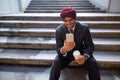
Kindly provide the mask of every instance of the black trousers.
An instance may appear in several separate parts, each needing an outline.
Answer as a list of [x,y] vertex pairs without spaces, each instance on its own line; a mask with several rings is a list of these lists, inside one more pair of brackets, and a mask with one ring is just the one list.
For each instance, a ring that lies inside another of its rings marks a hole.
[[[73,59],[67,58],[62,58],[62,59],[58,56],[57,55],[53,63],[51,68],[49,80],[59,80],[61,70],[68,66],[68,65],[72,60],[73,62]],[[100,80],[99,68],[98,67],[97,62],[94,57],[90,57],[83,65],[80,65],[80,68],[86,69],[88,72],[88,74],[89,80]]]

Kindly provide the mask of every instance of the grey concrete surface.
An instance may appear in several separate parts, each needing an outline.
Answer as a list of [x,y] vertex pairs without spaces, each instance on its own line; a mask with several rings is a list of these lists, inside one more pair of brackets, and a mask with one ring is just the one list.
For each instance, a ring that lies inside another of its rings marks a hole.
[[[37,66],[22,66],[6,65],[0,65],[0,80],[49,80],[49,75],[51,67],[47,67],[43,66],[45,67]],[[84,70],[77,68],[69,67],[67,68],[66,68],[63,70],[61,72],[60,80],[88,80],[87,72]],[[100,69],[100,72],[101,80],[120,80],[120,70],[114,70]]]

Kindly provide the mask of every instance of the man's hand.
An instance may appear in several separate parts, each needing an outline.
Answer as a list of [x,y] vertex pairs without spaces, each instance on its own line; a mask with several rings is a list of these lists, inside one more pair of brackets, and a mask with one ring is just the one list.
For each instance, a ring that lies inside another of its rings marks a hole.
[[67,42],[65,39],[64,44],[65,45],[61,48],[63,56],[64,55],[69,51],[72,50],[75,46],[75,42]]
[[75,59],[76,62],[81,65],[85,63],[86,59],[85,60],[85,56],[81,55],[80,54],[79,58]]
[[64,46],[62,47],[64,47],[66,51],[68,51],[72,50],[75,46],[75,42],[67,42],[67,40],[64,41]]

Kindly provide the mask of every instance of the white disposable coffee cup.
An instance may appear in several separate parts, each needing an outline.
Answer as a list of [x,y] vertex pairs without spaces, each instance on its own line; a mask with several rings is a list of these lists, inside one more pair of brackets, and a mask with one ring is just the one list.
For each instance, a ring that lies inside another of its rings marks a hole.
[[77,50],[73,52],[73,55],[75,59],[78,59],[80,56],[80,52]]
[[67,35],[66,33],[66,38],[67,42],[73,42],[74,40],[74,35],[70,33],[68,33]]

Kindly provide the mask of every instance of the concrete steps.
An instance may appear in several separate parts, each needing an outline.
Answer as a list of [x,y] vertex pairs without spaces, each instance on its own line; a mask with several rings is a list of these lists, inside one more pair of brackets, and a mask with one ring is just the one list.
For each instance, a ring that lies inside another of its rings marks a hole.
[[75,2],[75,1],[72,2],[68,1],[70,2],[66,1],[52,1],[51,3],[48,1],[30,1],[32,2],[28,5],[89,5],[87,6],[92,5],[90,2],[83,2],[79,1]]
[[[31,7],[40,7],[38,8],[43,7],[52,7],[50,8],[55,7],[61,7],[61,9],[64,7],[71,6],[69,5],[28,5],[27,9]],[[70,5],[75,8],[76,7],[94,7],[95,9],[95,6],[93,5]]]
[[[50,38],[34,37],[0,37],[0,48],[9,48],[13,49],[11,48],[18,49],[33,49],[48,50],[54,50],[56,49],[56,45],[55,45],[56,43],[54,38]],[[120,39],[109,39],[111,38],[105,39],[97,38],[93,38],[93,39],[95,46],[95,51],[110,51],[119,52],[120,50]]]
[[[0,75],[1,73],[0,79],[3,80],[10,80],[8,79],[15,80],[40,80],[38,79],[43,80],[47,80],[49,79],[49,75],[50,73],[51,67],[47,66],[20,66],[16,65],[18,66],[14,65],[0,65]],[[58,80],[77,80],[81,79],[84,80],[88,80],[88,76],[86,71],[84,70],[82,70],[76,67],[69,67],[65,68],[65,69],[61,71],[60,79]],[[120,78],[120,74],[119,76],[120,71],[119,70],[111,69],[112,70],[108,69],[110,70],[104,69],[100,69],[100,72],[101,80],[107,80],[105,79],[112,80],[119,80]],[[72,74],[75,73],[75,76]]]
[[[1,28],[0,31],[0,36],[19,36],[23,37],[21,36],[26,37],[49,37],[47,38],[51,37],[55,37],[55,28]],[[98,38],[98,37],[101,38],[120,38],[119,34],[120,36],[120,29],[90,29],[90,31],[93,37]]]
[[[0,49],[0,64],[11,64],[26,65],[39,65],[40,67],[40,65],[44,66],[42,65],[47,66],[51,66],[51,64],[57,54],[55,50],[28,50],[24,49],[26,50],[12,49]],[[120,53],[118,52],[108,52],[96,51],[98,52],[94,52],[95,57],[98,61],[98,63],[101,69],[102,68],[110,68],[119,69],[120,65],[119,66],[120,62],[119,63],[120,59]],[[77,63],[73,61],[69,66],[78,66],[78,64],[75,64]],[[108,64],[109,61],[112,64]],[[112,57],[112,61],[111,59]],[[115,65],[117,66],[114,66]]]
[[[61,0],[54,0],[56,1],[52,0],[53,1],[45,0],[46,1],[40,0],[39,1],[37,0],[38,1],[32,0],[29,4],[25,11],[23,12],[26,13],[52,13],[61,12],[59,11],[63,8],[58,8],[62,6],[62,7],[69,6],[76,7],[74,6],[81,7],[93,7],[92,2],[91,4],[88,0],[82,1],[84,0],[80,1],[82,0],[78,1],[79,0],[75,1],[71,0],[72,1],[64,0],[65,1]],[[94,10],[93,8],[91,9],[82,9],[84,8],[80,9],[76,9],[78,13],[85,13],[83,12],[92,13],[94,12],[99,13],[103,13],[107,12],[104,10],[100,10],[98,7],[97,9],[94,5]],[[52,8],[55,7],[57,8]],[[43,7],[44,5],[44,9]],[[48,7],[49,5],[49,9]]]
[[[61,7],[53,7],[55,6],[51,7],[41,7],[43,6],[39,7],[33,7],[35,6],[27,8],[25,9],[28,10],[40,10],[38,9],[43,10],[49,10],[47,9],[52,10],[52,9],[55,10],[61,10],[63,8]],[[95,10],[93,9],[97,10],[100,8],[88,7],[74,7],[75,9],[84,10]]]
[[[4,14],[0,15],[0,20],[21,20],[34,21],[34,20],[37,21],[61,21],[60,16],[60,14],[58,13],[38,13],[40,14],[34,13],[25,13],[23,14]],[[120,14],[105,13],[77,13],[77,20],[80,21],[120,21]]]
[[[1,50],[0,55],[0,64],[11,64],[22,65],[26,65],[30,66],[31,65],[46,66],[50,66],[56,54],[57,54],[55,50],[56,46],[55,45],[55,28],[62,23],[63,23],[59,17],[59,13],[41,13],[37,14],[35,13],[29,14],[31,13],[26,13],[24,14],[8,14],[0,15],[0,46]],[[80,21],[80,23],[84,23],[88,24],[92,35],[95,46],[95,53],[94,51],[95,56],[98,61],[100,67],[103,68],[109,68],[113,69],[115,68],[119,69],[120,67],[120,56],[119,58],[120,52],[120,14],[98,13],[78,13],[77,16],[78,16],[77,21]],[[72,66],[76,66],[78,65],[74,62],[73,62],[69,65]],[[43,53],[41,54],[37,54],[41,52]],[[42,56],[39,58],[38,59],[39,56],[38,55]],[[50,50],[50,54],[49,52]]]
[[[54,12],[58,13],[61,11],[59,10],[27,10],[23,12],[26,13],[56,13]],[[93,10],[77,10],[78,13],[83,13],[87,12],[92,13],[94,12],[98,13],[102,12],[100,13],[104,12],[103,13],[106,11]]]
[[[64,22],[61,21],[27,21],[23,20],[25,21],[21,20],[0,20],[0,27],[3,28],[55,28],[61,24],[62,23]],[[100,28],[105,29],[114,29],[112,30],[116,29],[120,29],[120,21],[78,21],[81,23],[90,25],[89,26],[89,28],[102,29]]]

